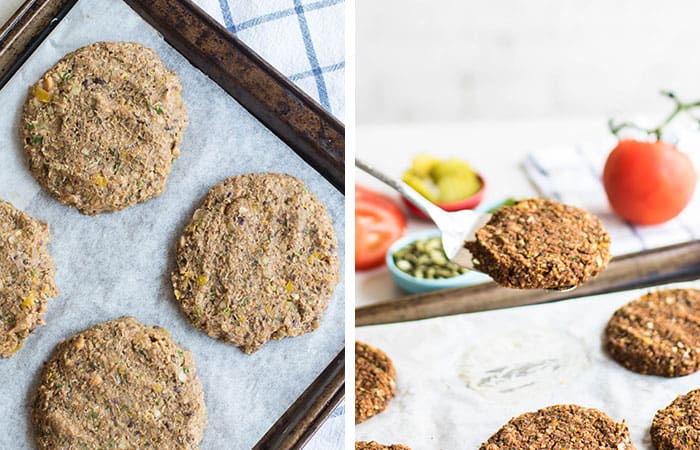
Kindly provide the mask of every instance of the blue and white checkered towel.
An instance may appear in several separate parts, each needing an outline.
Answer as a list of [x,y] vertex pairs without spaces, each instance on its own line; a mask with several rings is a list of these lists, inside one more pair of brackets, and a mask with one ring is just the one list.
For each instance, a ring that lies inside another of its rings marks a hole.
[[344,93],[345,44],[344,31],[345,25],[344,0],[193,0],[202,8],[266,60],[337,117],[343,121],[345,108]]
[[[600,143],[539,150],[530,153],[524,164],[525,169],[529,177],[544,196],[583,208],[599,217],[611,235],[612,240],[611,251],[613,255],[620,255],[689,241],[700,238],[700,186],[687,208],[676,218],[664,224],[655,226],[635,226],[621,219],[613,213],[608,204],[601,178],[607,156],[615,145],[615,140],[611,138]],[[696,133],[680,133],[676,135],[679,148],[689,154],[696,169],[700,171],[700,135]]]
[[[197,4],[302,89],[338,118],[343,121],[345,105],[344,87],[345,49],[344,31],[345,27],[344,0],[237,0],[194,0]],[[306,447],[307,450],[344,449],[344,406],[341,405],[318,431]]]

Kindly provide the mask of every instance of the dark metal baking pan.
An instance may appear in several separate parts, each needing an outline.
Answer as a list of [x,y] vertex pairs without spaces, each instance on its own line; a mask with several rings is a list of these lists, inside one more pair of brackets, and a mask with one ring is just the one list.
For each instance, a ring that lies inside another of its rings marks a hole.
[[442,290],[392,299],[357,308],[355,316],[357,326],[363,326],[417,320],[459,314],[545,303],[633,289],[650,287],[661,284],[693,280],[700,277],[700,240],[646,251],[614,258],[605,271],[579,288],[571,291],[520,290],[504,288],[493,282],[460,288]]

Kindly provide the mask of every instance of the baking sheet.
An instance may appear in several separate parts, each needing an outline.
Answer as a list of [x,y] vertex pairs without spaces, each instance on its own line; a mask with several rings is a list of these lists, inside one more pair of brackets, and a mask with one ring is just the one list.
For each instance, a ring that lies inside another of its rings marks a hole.
[[[512,417],[557,403],[573,403],[602,410],[617,421],[625,420],[629,427],[632,439],[639,450],[651,450],[649,430],[654,414],[671,403],[676,396],[700,387],[700,373],[674,379],[642,375],[627,370],[608,357],[602,347],[604,329],[614,310],[649,290],[637,290],[534,306],[388,325],[357,328],[356,339],[381,348],[393,359],[397,370],[397,394],[386,411],[356,426],[356,440],[375,440],[382,443],[404,443],[415,449],[476,449]],[[673,285],[700,288],[700,282]]]
[[[344,346],[344,283],[339,284],[318,330],[304,336],[270,343],[250,357],[233,347],[213,340],[191,326],[175,302],[169,278],[174,262],[175,241],[208,190],[227,177],[241,173],[271,171],[288,173],[302,179],[329,209],[339,241],[339,255],[344,256],[344,197],[213,82],[186,61],[121,0],[81,0],[0,93],[0,196],[50,225],[52,240],[50,248],[57,266],[57,282],[62,294],[50,303],[45,318],[47,325],[37,329],[13,358],[0,360],[0,402],[7,413],[0,416],[0,449],[34,449],[28,406],[43,363],[59,341],[96,323],[131,314],[146,324],[160,325],[168,329],[177,343],[192,351],[204,388],[209,421],[201,449],[250,449]],[[67,52],[98,40],[134,40],[154,49],[169,69],[179,73],[190,122],[165,191],[160,197],[118,213],[88,217],[60,204],[41,190],[28,171],[17,132],[21,107],[30,85]]]

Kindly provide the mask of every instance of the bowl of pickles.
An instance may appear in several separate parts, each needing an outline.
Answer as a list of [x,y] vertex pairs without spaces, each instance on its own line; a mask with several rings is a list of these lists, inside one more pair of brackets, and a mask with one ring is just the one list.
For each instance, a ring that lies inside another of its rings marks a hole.
[[[467,162],[457,158],[439,159],[427,154],[420,154],[414,158],[411,167],[403,173],[402,180],[430,201],[446,211],[457,211],[465,209],[472,209],[479,205],[483,197],[486,185],[482,176],[475,171]],[[418,217],[427,218],[423,212],[404,197],[403,200],[409,210]]]
[[478,272],[468,270],[449,261],[443,251],[439,230],[431,229],[411,234],[398,240],[389,248],[386,258],[386,264],[396,284],[405,291],[412,293],[428,292],[440,289],[460,287],[482,283],[491,279],[487,276]]

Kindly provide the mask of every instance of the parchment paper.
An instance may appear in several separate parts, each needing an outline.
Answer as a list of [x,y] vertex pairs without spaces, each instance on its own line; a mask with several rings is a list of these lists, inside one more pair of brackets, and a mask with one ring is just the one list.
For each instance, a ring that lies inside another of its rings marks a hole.
[[[357,339],[382,348],[393,360],[397,370],[398,393],[386,411],[355,427],[357,440],[375,440],[382,443],[405,443],[414,449],[429,450],[476,449],[512,417],[558,403],[573,403],[602,410],[617,421],[626,420],[633,440],[639,450],[652,449],[648,431],[655,413],[672,402],[676,396],[700,387],[700,373],[674,379],[643,375],[626,370],[609,357],[602,348],[603,332],[611,315],[616,309],[647,291],[637,290],[541,305],[388,325],[357,328]],[[700,288],[700,282],[675,285]]]
[[[277,171],[300,177],[328,208],[335,224],[341,258],[344,253],[344,197],[212,81],[193,67],[121,0],[81,0],[0,93],[0,196],[49,224],[53,239],[50,248],[56,263],[60,296],[50,303],[45,318],[47,325],[37,329],[13,358],[0,360],[0,449],[34,449],[28,406],[43,363],[59,341],[99,322],[131,314],[144,323],[166,327],[176,342],[192,351],[204,388],[209,420],[201,449],[250,449],[344,346],[344,287],[342,282],[337,288],[318,330],[302,337],[269,343],[252,356],[212,339],[191,326],[175,302],[169,278],[174,262],[174,243],[208,189],[229,176],[250,172]],[[177,71],[183,83],[183,95],[191,121],[185,133],[180,158],[175,162],[165,192],[158,198],[115,214],[87,217],[59,203],[42,191],[28,172],[17,132],[21,108],[29,86],[64,55],[82,45],[101,40],[134,40],[154,49],[169,69]]]

